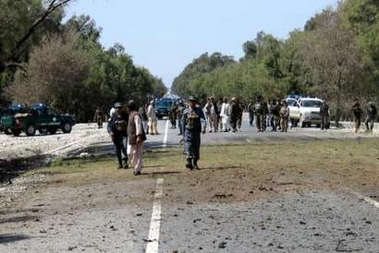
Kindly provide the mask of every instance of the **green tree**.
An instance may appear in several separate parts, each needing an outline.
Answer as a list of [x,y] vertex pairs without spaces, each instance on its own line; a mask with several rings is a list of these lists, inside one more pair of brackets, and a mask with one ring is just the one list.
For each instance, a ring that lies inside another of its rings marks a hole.
[[45,37],[40,47],[36,47],[30,56],[30,61],[25,65],[24,70],[19,70],[14,83],[5,89],[13,100],[28,103],[43,102],[68,113],[72,108],[71,102],[82,92],[81,85],[88,76],[89,64],[89,59],[88,54],[80,50],[80,41],[77,33],[67,33],[64,37],[59,36]]
[[63,7],[72,0],[51,0],[47,1],[37,0],[20,0],[16,1],[12,0],[2,0],[0,3],[0,104],[6,103],[8,99],[3,95],[3,89],[12,82],[14,73],[25,62],[29,59],[29,55],[31,48],[41,40],[43,36],[51,32],[55,32],[59,30],[60,23],[63,16]]
[[310,94],[311,90],[309,86],[310,82],[308,76],[308,70],[304,64],[304,60],[301,53],[301,48],[305,39],[306,33],[302,31],[295,30],[290,33],[290,37],[284,42],[281,52],[281,68],[283,76],[281,80],[282,86],[282,94],[285,95],[291,94],[298,95]]
[[364,75],[366,77],[365,90],[368,94],[369,99],[371,100],[379,94],[376,84],[379,80],[379,2],[375,0],[350,0],[342,2],[340,9],[340,14],[344,22],[348,23],[352,28],[355,33],[354,36],[357,39],[363,63]]
[[189,85],[192,80],[205,73],[209,73],[216,69],[235,62],[232,56],[225,56],[218,52],[216,52],[209,56],[208,53],[204,53],[199,57],[193,60],[193,62],[187,65],[180,75],[175,78],[172,85],[172,91],[177,94],[182,96],[186,96],[193,95],[191,90],[189,89]]
[[304,62],[308,68],[310,75],[310,81],[314,84],[313,91],[326,99],[331,101],[336,110],[335,115],[336,124],[338,125],[341,113],[342,106],[342,102],[352,95],[350,93],[356,86],[355,94],[361,91],[363,87],[355,84],[360,83],[358,74],[361,69],[361,64],[359,50],[353,30],[349,27],[344,25],[337,12],[331,9],[325,9],[316,21],[316,25],[317,29],[308,32],[302,48],[302,53],[304,58]]
[[257,54],[257,46],[255,42],[256,41],[246,41],[243,45],[243,50],[245,54],[244,58],[255,58]]
[[[79,34],[80,34],[83,40],[87,41],[91,41],[97,44],[100,44],[99,41],[101,35],[102,29],[96,26],[96,23],[90,16],[86,15],[83,15],[79,16],[74,16],[69,19],[66,23],[64,27],[64,30],[69,31],[75,31]],[[116,47],[120,44],[117,44],[113,47]]]

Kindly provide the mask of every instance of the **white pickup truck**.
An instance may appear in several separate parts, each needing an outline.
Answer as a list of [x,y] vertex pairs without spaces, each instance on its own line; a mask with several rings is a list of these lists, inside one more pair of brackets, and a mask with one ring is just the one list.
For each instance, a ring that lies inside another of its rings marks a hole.
[[296,101],[291,104],[289,104],[290,113],[290,117],[291,123],[295,126],[296,126],[298,122],[300,126],[303,127],[307,126],[309,127],[313,124],[315,124],[318,128],[321,124],[320,108],[323,101],[324,100],[322,100],[318,98],[300,98],[300,99]]

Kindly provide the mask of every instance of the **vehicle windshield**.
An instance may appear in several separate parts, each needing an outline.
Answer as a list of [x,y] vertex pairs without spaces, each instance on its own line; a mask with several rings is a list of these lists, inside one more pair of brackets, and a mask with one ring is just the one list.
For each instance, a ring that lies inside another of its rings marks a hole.
[[302,106],[305,107],[313,107],[318,108],[320,107],[322,102],[317,100],[305,100],[302,102]]
[[155,108],[170,108],[171,106],[171,101],[167,100],[157,100],[155,103]]
[[289,106],[295,105],[296,99],[288,98],[287,97],[286,101],[288,105],[291,105]]

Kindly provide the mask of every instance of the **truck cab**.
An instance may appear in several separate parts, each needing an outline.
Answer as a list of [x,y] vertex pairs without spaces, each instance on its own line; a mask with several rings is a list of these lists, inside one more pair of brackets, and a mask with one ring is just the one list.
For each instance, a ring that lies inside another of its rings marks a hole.
[[288,97],[285,99],[287,103],[289,109],[290,115],[289,115],[292,128],[293,127],[297,127],[298,123],[299,123],[300,115],[298,99],[290,97]]
[[300,126],[303,127],[307,126],[309,127],[313,124],[314,124],[318,127],[320,126],[321,122],[320,108],[323,102],[324,101],[318,98],[302,98],[300,99],[299,99],[296,106],[298,107],[299,121]]
[[162,119],[164,117],[168,117],[170,114],[171,107],[174,102],[176,102],[172,99],[163,98],[159,99],[156,99],[154,103],[154,107],[156,115],[158,119]]
[[48,134],[46,133],[54,134],[60,129],[64,133],[70,133],[74,124],[75,126],[75,118],[71,115],[65,114],[61,114],[49,107],[43,104],[39,103],[38,104],[34,104],[27,108],[27,109],[12,116],[8,116],[2,117],[3,125],[8,129],[16,136],[20,135],[22,131],[28,136],[34,136],[37,130],[38,130],[40,134]]

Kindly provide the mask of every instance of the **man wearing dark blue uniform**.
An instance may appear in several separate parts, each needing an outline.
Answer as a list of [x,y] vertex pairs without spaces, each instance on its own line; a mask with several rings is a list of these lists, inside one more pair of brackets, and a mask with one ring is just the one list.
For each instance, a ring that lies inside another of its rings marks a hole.
[[191,96],[188,99],[188,108],[185,109],[183,113],[183,122],[184,144],[184,148],[186,156],[187,163],[186,164],[186,168],[193,170],[199,170],[198,162],[200,155],[201,133],[205,134],[206,121],[205,116],[203,112],[202,107],[198,105],[196,99]]
[[[123,103],[117,103],[113,106],[116,110],[115,114],[113,114],[108,122],[107,130],[113,142],[115,147],[118,164],[118,168],[120,169],[124,168],[128,168],[128,158],[126,150],[127,129],[128,123],[128,114],[125,109]],[[124,165],[123,163],[124,160]]]

